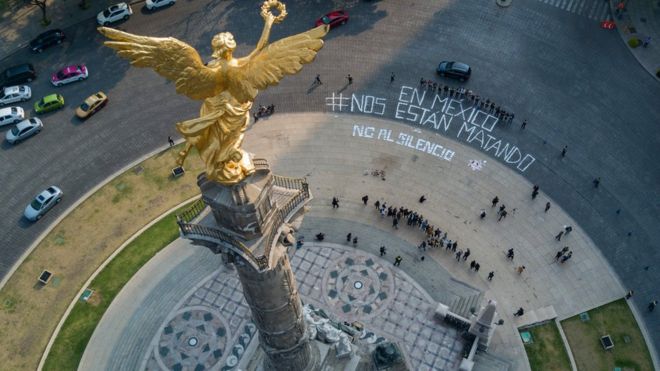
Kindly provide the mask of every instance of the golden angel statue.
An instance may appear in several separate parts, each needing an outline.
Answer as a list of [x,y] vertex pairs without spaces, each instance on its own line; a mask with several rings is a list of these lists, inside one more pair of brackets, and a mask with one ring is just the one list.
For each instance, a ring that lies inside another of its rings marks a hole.
[[[208,178],[223,184],[237,184],[255,171],[250,155],[240,148],[245,131],[250,121],[250,108],[259,91],[276,84],[285,76],[299,72],[303,65],[311,62],[323,45],[322,37],[328,33],[328,27],[324,25],[300,34],[284,38],[271,44],[268,41],[272,25],[283,21],[287,14],[285,6],[277,0],[265,0],[261,7],[261,15],[265,22],[264,29],[256,47],[248,56],[237,59],[232,56],[236,43],[231,33],[225,32],[215,35],[212,40],[213,59],[205,65],[196,50],[188,44],[174,38],[161,38],[140,36],[101,26],[98,31],[113,41],[105,41],[105,45],[116,50],[118,55],[129,60],[135,67],[148,67],[175,83],[177,93],[185,95],[192,99],[203,100],[199,118],[176,123],[177,129],[186,139],[186,147],[179,155],[177,162],[181,166],[190,149],[195,146],[204,161]],[[275,16],[270,10],[274,8],[279,12]]]

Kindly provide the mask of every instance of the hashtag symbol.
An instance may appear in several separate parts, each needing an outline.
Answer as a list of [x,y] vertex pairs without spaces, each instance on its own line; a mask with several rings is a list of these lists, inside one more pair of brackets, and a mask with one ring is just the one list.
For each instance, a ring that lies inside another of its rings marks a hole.
[[347,97],[343,97],[343,92],[338,95],[337,95],[333,92],[331,97],[326,97],[326,106],[331,106],[333,112],[336,111],[342,112],[342,109],[348,107],[348,103],[343,103],[349,100],[349,98]]

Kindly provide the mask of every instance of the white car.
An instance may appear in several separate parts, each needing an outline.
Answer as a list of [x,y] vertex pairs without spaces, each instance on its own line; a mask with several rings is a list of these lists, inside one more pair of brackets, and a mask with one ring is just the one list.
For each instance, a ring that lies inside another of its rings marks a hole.
[[9,107],[0,109],[0,127],[6,125],[14,124],[23,120],[25,116],[23,108],[19,107]]
[[39,220],[42,216],[56,204],[60,202],[63,194],[60,188],[54,186],[50,186],[35,197],[33,201],[25,208],[24,215],[28,220],[33,221]]
[[0,105],[6,105],[12,103],[26,101],[31,98],[31,89],[27,86],[23,85],[21,86],[14,86],[6,87],[0,91]]
[[104,10],[97,15],[97,21],[99,25],[104,26],[107,24],[116,22],[121,20],[125,20],[129,18],[129,16],[133,14],[132,8],[125,2],[120,3],[116,4],[109,7]]
[[176,0],[146,0],[145,6],[148,10],[152,10],[163,7],[175,4]]
[[43,127],[43,124],[41,120],[37,118],[30,118],[30,119],[22,121],[19,123],[6,133],[6,141],[12,144],[16,144],[21,141],[31,136],[39,133]]

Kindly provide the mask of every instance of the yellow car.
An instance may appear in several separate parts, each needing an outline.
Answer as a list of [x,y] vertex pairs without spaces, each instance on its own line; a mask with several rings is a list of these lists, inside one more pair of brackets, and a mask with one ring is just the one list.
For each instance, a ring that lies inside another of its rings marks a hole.
[[82,119],[88,118],[94,114],[106,105],[108,101],[108,97],[102,92],[99,92],[88,97],[76,110],[76,116]]

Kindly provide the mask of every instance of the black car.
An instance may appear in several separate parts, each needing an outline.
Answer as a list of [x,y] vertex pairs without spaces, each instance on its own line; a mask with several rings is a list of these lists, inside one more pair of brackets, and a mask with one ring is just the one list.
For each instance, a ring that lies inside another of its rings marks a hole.
[[37,76],[34,68],[32,64],[28,63],[21,64],[5,69],[0,76],[0,86],[4,87],[11,86],[33,81]]
[[59,29],[54,29],[45,32],[39,35],[34,39],[30,43],[30,49],[34,52],[40,53],[45,49],[49,47],[57,44],[61,44],[65,37],[64,33]]
[[448,61],[443,61],[438,65],[437,72],[440,76],[445,76],[457,79],[461,81],[465,81],[470,78],[471,72],[471,68],[466,64],[458,62]]

